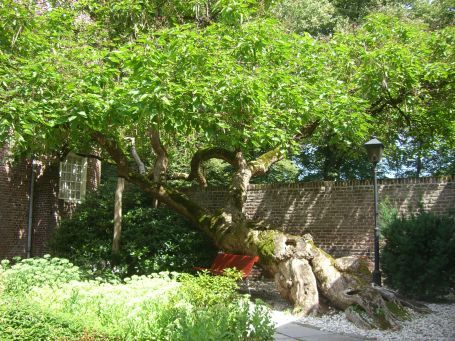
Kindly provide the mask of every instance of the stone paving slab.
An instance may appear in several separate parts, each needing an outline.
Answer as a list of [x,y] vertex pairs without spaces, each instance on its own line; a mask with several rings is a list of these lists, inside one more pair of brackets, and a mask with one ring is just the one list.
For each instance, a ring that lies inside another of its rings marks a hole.
[[302,340],[313,341],[355,341],[368,340],[368,339],[360,336],[337,334],[330,332],[321,330],[312,326],[296,322],[292,322],[287,324],[279,326],[276,330],[275,334],[274,339],[278,341],[293,341],[297,340],[302,341]]

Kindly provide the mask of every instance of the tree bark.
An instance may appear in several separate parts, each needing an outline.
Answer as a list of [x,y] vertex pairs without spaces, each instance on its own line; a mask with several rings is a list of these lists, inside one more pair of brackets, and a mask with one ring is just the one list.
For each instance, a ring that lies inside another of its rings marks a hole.
[[112,248],[112,253],[118,254],[120,250],[120,243],[122,224],[122,199],[124,188],[125,183],[125,179],[121,177],[117,177],[117,185],[115,193],[114,217],[114,228]]

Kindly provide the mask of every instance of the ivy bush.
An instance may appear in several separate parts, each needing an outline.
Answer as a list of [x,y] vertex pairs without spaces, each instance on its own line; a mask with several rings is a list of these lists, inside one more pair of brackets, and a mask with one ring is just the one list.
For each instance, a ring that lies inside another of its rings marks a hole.
[[75,264],[86,270],[90,270],[97,276],[114,276],[125,277],[163,271],[189,271],[194,266],[208,266],[213,259],[217,251],[212,242],[185,220],[166,208],[151,208],[151,200],[135,186],[127,184],[124,194],[121,245],[120,253],[113,258],[111,251],[113,232],[113,221],[115,182],[110,176],[97,191],[88,195],[84,203],[79,206],[70,219],[63,220],[59,229],[56,230],[49,244],[53,255],[70,259]]
[[385,225],[384,223],[382,232],[385,239],[385,245],[382,251],[381,260],[382,268],[386,276],[385,283],[391,287],[410,297],[421,299],[434,299],[449,293],[455,289],[455,216],[438,216],[432,213],[422,211],[408,218],[395,216],[394,218],[389,216]]

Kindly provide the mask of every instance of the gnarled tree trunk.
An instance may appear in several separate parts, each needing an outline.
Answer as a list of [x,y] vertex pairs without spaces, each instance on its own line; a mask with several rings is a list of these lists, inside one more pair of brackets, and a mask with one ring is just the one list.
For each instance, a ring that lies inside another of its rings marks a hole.
[[421,312],[429,311],[426,307],[404,300],[391,291],[370,284],[367,265],[364,260],[353,257],[336,260],[315,245],[310,235],[297,236],[284,233],[270,227],[261,226],[247,220],[244,211],[248,185],[251,177],[265,173],[272,164],[281,158],[281,151],[276,149],[264,154],[252,162],[247,162],[241,151],[231,152],[218,147],[197,151],[191,163],[191,173],[179,177],[189,180],[197,180],[203,187],[207,183],[201,170],[201,163],[212,158],[219,158],[231,164],[235,169],[230,188],[230,198],[223,209],[214,214],[206,211],[183,194],[156,180],[153,172],[148,176],[129,168],[127,156],[116,142],[98,133],[94,133],[93,137],[111,156],[118,166],[119,174],[129,181],[136,184],[178,213],[184,216],[210,237],[219,248],[228,252],[260,256],[260,266],[273,275],[280,294],[291,301],[296,309],[305,314],[318,312],[320,296],[325,297],[332,306],[346,311],[346,316],[358,325],[365,328],[399,328],[400,322],[409,316],[405,306]]

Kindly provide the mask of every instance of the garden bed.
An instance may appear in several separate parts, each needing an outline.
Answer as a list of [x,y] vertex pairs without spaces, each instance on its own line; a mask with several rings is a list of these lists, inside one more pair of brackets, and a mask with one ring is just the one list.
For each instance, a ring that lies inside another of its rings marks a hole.
[[5,260],[0,268],[0,340],[54,340],[59,339],[74,340],[82,338],[89,340],[235,340],[272,340],[275,326],[271,322],[269,310],[262,304],[251,304],[247,297],[238,294],[235,276],[211,276],[203,273],[197,276],[174,273],[163,273],[146,276],[134,276],[123,281],[107,281],[100,279],[83,279],[84,273],[64,259],[48,257],[44,258],[23,260],[12,266]]

